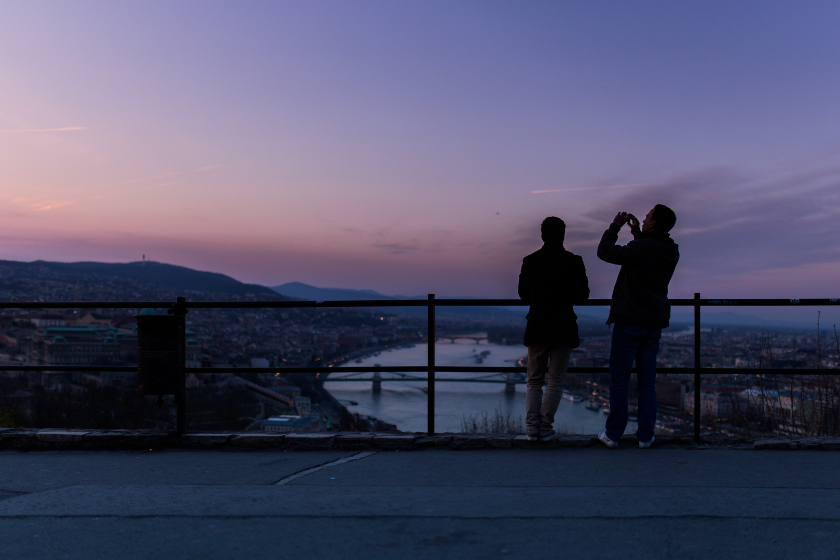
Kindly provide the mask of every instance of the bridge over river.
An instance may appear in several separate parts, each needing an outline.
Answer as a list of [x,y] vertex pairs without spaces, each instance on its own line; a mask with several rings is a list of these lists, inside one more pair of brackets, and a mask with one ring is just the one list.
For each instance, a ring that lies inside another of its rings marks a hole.
[[473,340],[476,344],[480,344],[480,342],[488,340],[488,336],[485,334],[446,334],[440,335],[440,334],[435,336],[435,341],[444,340],[449,340],[453,345],[456,340]]
[[[371,373],[353,372],[343,373],[339,370],[330,373],[325,382],[371,382],[373,392],[381,392],[381,383],[386,382],[416,382],[425,383],[429,380],[425,374],[390,372],[383,373],[377,372]],[[517,384],[527,384],[527,376],[523,373],[508,372],[508,373],[499,372],[467,377],[435,377],[435,382],[478,383],[505,384],[505,392],[514,392]]]

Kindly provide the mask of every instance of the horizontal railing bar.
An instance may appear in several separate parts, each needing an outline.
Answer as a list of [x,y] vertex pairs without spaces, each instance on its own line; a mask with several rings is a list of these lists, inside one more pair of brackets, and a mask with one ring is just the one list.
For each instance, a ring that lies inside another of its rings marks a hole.
[[[840,305],[840,298],[815,298],[795,299],[797,298],[785,299],[780,298],[770,299],[753,298],[749,299],[700,299],[700,307],[707,307],[751,306],[813,306],[820,305],[833,306]],[[673,305],[693,305],[693,300],[671,300]],[[673,304],[673,301],[685,301],[686,303]]]
[[[507,380],[502,379],[498,380],[494,379],[487,379],[453,378],[444,378],[436,377],[435,382],[454,382],[477,383],[489,383],[502,384],[509,383]],[[404,379],[400,378],[381,378],[376,381],[399,381],[422,382],[426,382],[427,378],[408,378]],[[353,381],[360,382],[365,382],[369,383],[373,381],[372,379],[360,379],[342,378],[340,379],[328,379],[329,382],[349,382]],[[523,384],[528,382],[525,380],[515,380],[510,383],[514,383]]]
[[59,309],[82,308],[86,309],[107,308],[113,309],[130,308],[157,308],[164,309],[171,308],[175,302],[67,302],[10,302],[0,302],[0,309]]
[[66,372],[89,371],[128,372],[126,373],[138,372],[137,366],[109,366],[105,365],[99,366],[79,365],[81,366],[59,365],[1,365],[0,371],[47,371]]
[[427,307],[427,300],[421,300],[341,300],[309,301],[275,301],[237,302],[186,302],[186,307],[192,309],[212,309],[216,308],[223,309],[250,308],[336,308],[387,307]]
[[[840,375],[840,370],[808,368],[792,369],[724,368],[701,368],[702,374],[721,374],[725,375],[740,374],[773,373],[780,373],[816,375]],[[528,371],[525,367],[505,366],[474,367],[468,366],[436,366],[437,371],[452,373],[456,372],[519,373]],[[656,374],[693,374],[695,370],[691,367],[657,367]],[[609,373],[609,367],[568,367],[567,373]],[[634,366],[631,371],[637,371]],[[379,368],[386,371],[388,368]],[[344,370],[341,367],[338,371]]]
[[[240,302],[227,301],[221,302],[189,301],[185,304],[188,309],[249,309],[272,308],[358,308],[371,307],[375,308],[398,307],[428,307],[428,300],[344,300],[312,301],[262,301]],[[94,309],[99,308],[122,309],[140,309],[144,308],[165,309],[172,308],[175,302],[109,302],[0,302],[0,309],[69,309],[73,308]],[[840,298],[809,298],[801,299],[791,298],[753,299],[699,299],[700,307],[760,306],[833,306],[840,305]],[[435,298],[435,307],[528,306],[519,299],[447,299]],[[610,299],[590,299],[573,305],[582,307],[595,306],[610,306]],[[669,299],[670,305],[679,307],[683,306],[694,307],[695,299]]]
[[[276,373],[306,374],[315,373],[426,373],[428,366],[333,367],[325,367],[283,367],[267,368],[245,367],[197,367],[184,369],[188,373]],[[137,366],[79,365],[0,365],[0,371],[51,371],[60,372],[93,371],[123,372],[130,373],[139,371]],[[742,368],[702,368],[701,373],[714,375],[751,374],[814,375],[840,375],[840,369],[827,369],[805,368],[792,369]],[[436,371],[447,373],[526,373],[528,368],[515,366],[436,366]],[[609,373],[609,367],[568,367],[567,373]],[[694,374],[694,368],[662,367],[657,369],[657,374]]]
[[[456,307],[501,306],[528,306],[528,304],[519,299],[478,299],[446,298],[435,298],[435,307]],[[589,299],[583,302],[578,302],[573,305],[577,306],[610,306],[610,299]]]

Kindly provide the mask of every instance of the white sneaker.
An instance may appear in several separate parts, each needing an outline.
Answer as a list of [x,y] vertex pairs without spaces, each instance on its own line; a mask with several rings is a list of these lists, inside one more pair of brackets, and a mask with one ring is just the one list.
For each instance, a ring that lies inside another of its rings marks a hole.
[[605,445],[609,448],[617,448],[619,444],[608,437],[605,430],[601,430],[598,434],[598,439]]
[[641,449],[645,449],[650,448],[651,444],[654,442],[655,438],[656,437],[652,436],[650,441],[646,442],[639,441],[639,448]]

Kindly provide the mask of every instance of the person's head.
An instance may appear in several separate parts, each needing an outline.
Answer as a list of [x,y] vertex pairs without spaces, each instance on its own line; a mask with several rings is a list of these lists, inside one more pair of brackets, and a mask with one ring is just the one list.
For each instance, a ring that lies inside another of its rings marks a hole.
[[562,244],[565,236],[565,223],[559,218],[551,216],[546,218],[541,225],[541,236],[543,241],[547,243]]
[[674,227],[676,220],[676,214],[668,207],[658,203],[654,208],[649,211],[643,221],[641,231],[644,233],[656,231],[656,232],[667,233]]

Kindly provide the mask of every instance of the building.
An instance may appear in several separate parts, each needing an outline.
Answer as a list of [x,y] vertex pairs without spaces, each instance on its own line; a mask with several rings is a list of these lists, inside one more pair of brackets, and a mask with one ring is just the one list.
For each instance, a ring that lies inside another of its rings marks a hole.
[[320,422],[318,417],[294,416],[275,416],[262,421],[261,426],[264,431],[271,432],[291,432],[306,433],[319,431]]
[[35,332],[28,344],[28,351],[29,363],[35,365],[65,365],[82,364],[86,365],[111,364],[119,360],[119,344],[116,339],[116,331],[108,327],[94,326],[73,326],[71,327],[48,327]]
[[48,327],[60,327],[67,326],[68,323],[65,317],[58,315],[43,315],[30,318],[30,322],[39,328]]
[[677,413],[682,412],[684,406],[686,393],[686,384],[682,382],[666,377],[657,377],[655,383],[655,387],[658,405],[660,409]]
[[201,367],[202,353],[202,347],[199,341],[195,337],[195,333],[188,328],[185,333],[186,337],[185,344],[185,367],[190,368]]
[[[737,395],[731,395],[727,393],[705,392],[701,391],[700,395],[701,401],[701,415],[705,418],[712,418],[716,420],[727,419],[730,417],[733,406],[733,402],[737,402]],[[694,391],[685,394],[684,405],[684,412],[694,414]]]
[[[55,365],[126,365],[136,361],[137,333],[118,331],[112,327],[97,325],[81,326],[49,327],[35,331],[27,342],[25,352],[29,364],[46,366]],[[30,380],[48,389],[58,389],[79,377],[79,382],[88,382],[90,374],[77,375],[71,372],[44,372],[35,372]],[[101,372],[99,378],[104,385],[128,386],[136,383],[136,373]]]

